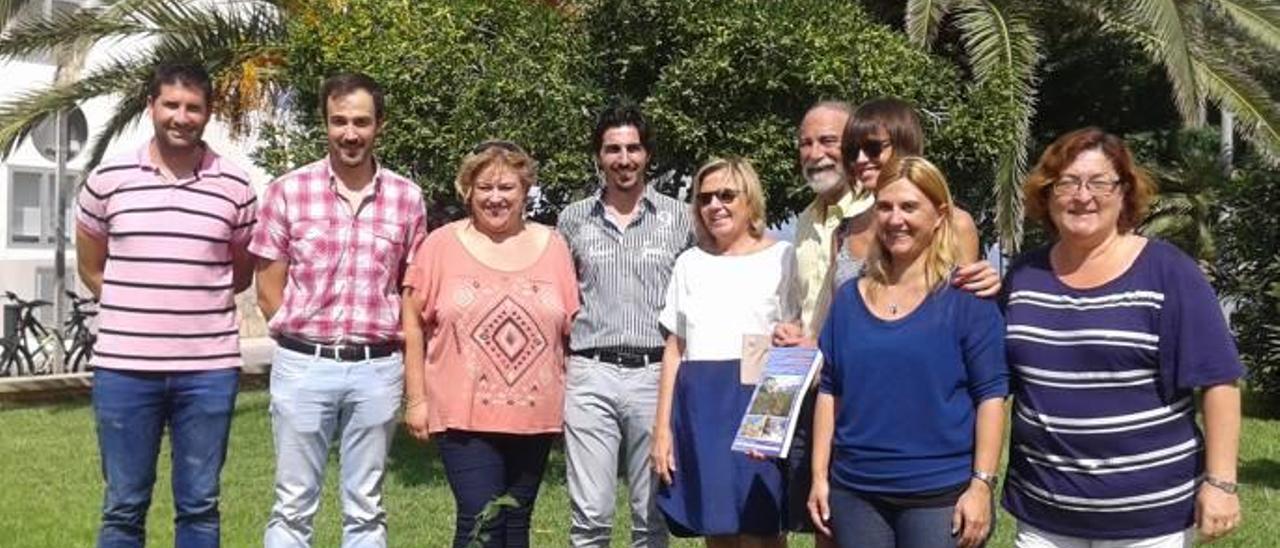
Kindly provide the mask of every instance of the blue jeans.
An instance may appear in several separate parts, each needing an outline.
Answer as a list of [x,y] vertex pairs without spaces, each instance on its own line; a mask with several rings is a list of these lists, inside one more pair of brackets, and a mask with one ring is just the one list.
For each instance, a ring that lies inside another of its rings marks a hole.
[[952,517],[955,506],[929,507],[901,507],[872,498],[860,496],[857,492],[831,485],[829,499],[832,533],[837,544],[841,547],[878,548],[931,548],[952,547],[956,546],[956,538],[951,535]]
[[175,508],[175,545],[179,547],[215,547],[220,545],[219,478],[224,461],[238,387],[239,368],[192,372],[140,372],[99,368],[94,370],[92,394],[103,473],[106,483],[101,526],[97,541],[98,548],[142,547],[145,540],[145,522],[151,499],[162,435],[167,425],[170,432],[172,453],[172,485]]
[[463,548],[469,546],[478,515],[493,500],[503,495],[509,495],[516,501],[517,507],[507,508],[487,523],[481,534],[487,541],[480,544],[487,547],[506,548],[528,547],[531,518],[554,434],[524,435],[472,432],[449,430],[435,439],[456,504],[454,548]]
[[341,362],[278,348],[273,358],[270,382],[271,412],[276,458],[275,499],[264,537],[265,548],[310,547],[314,514],[318,510],[330,446],[336,438],[339,445],[340,481],[344,548],[381,548],[387,546],[386,513],[382,505],[381,492],[388,453],[396,426],[396,414],[402,397],[403,361],[400,354],[357,362]]

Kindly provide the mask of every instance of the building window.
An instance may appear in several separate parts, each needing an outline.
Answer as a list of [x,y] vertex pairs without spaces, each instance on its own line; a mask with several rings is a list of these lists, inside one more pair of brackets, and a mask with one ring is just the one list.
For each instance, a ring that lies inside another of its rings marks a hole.
[[[9,245],[20,247],[49,247],[55,245],[56,219],[54,214],[56,197],[53,170],[47,169],[13,167],[9,172],[10,190],[8,214],[9,220]],[[67,204],[67,217],[64,238],[70,241],[74,219],[74,185],[78,178],[78,173],[68,171],[64,176]]]
[[[35,0],[27,3],[11,20],[11,25],[21,22],[34,19],[48,19],[54,14],[66,11],[74,11],[79,9],[86,0]],[[55,60],[52,51],[43,51],[20,57],[21,61],[40,64],[54,64]]]

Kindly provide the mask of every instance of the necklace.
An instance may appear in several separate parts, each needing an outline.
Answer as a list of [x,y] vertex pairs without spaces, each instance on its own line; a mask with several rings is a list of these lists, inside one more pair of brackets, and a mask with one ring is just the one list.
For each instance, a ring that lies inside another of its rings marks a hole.
[[897,303],[889,303],[889,311],[891,315],[897,315],[898,311],[898,307]]

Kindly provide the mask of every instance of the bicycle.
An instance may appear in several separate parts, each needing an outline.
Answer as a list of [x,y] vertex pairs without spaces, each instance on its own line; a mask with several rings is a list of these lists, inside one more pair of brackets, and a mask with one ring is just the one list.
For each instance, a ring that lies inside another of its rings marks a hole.
[[45,327],[33,314],[36,309],[51,305],[51,302],[42,300],[24,301],[11,291],[5,291],[5,298],[19,306],[17,324],[12,336],[3,338],[3,359],[0,363],[0,376],[14,376],[48,374],[52,372],[51,365],[58,345],[63,345],[60,334]]
[[65,372],[79,372],[87,369],[87,365],[93,354],[93,346],[96,341],[96,337],[89,328],[87,323],[88,319],[97,315],[99,311],[87,308],[97,303],[96,299],[85,298],[70,290],[65,292],[72,304],[71,314],[65,324],[64,333],[64,341],[69,341],[69,346],[66,351]]

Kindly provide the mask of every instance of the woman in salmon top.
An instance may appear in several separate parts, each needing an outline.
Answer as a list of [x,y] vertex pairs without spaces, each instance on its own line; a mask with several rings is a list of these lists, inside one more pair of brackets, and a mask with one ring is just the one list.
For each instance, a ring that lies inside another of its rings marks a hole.
[[530,518],[553,439],[561,431],[564,395],[565,339],[579,305],[577,283],[570,254],[564,240],[548,227],[523,220],[528,191],[536,179],[536,163],[519,147],[505,140],[484,142],[463,160],[455,185],[470,215],[432,232],[420,245],[405,276],[403,321],[405,336],[405,423],[414,438],[435,440],[457,505],[454,547],[468,544],[478,514],[492,499],[510,494],[519,506],[505,509],[481,532],[490,547],[528,546]]

